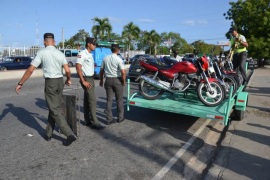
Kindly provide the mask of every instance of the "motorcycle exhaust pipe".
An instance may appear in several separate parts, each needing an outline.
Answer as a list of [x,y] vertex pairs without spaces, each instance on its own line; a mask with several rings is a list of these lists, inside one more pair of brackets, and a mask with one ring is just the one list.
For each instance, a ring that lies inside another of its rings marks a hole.
[[144,80],[148,83],[156,87],[170,92],[175,92],[170,89],[170,84],[168,83],[169,86],[166,85],[160,82],[146,76],[143,75],[139,77]]

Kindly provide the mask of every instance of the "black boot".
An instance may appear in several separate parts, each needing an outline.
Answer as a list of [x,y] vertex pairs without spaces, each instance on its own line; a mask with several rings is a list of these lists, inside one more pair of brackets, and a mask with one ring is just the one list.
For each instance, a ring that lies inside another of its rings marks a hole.
[[77,137],[73,134],[69,136],[68,136],[66,141],[64,142],[63,143],[64,146],[69,146],[71,144],[73,144],[71,143],[77,140]]

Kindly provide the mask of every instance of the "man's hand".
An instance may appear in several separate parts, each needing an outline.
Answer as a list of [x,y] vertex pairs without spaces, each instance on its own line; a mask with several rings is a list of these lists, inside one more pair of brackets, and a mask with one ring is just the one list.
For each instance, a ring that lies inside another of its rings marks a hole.
[[70,82],[72,81],[67,79],[65,82],[66,85],[70,86],[72,83]]
[[15,90],[18,95],[21,89],[22,89],[22,85],[17,85],[15,89]]
[[103,81],[100,81],[99,84],[102,88],[103,86]]
[[89,89],[93,86],[89,83],[90,82],[84,81],[82,83],[84,87],[87,87],[85,88]]

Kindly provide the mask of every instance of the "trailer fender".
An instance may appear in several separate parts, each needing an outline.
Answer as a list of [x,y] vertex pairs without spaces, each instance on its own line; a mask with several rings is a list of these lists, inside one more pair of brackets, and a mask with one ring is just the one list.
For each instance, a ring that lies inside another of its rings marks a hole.
[[248,92],[239,92],[237,95],[236,99],[235,108],[237,110],[245,111],[246,109],[247,104],[248,100]]

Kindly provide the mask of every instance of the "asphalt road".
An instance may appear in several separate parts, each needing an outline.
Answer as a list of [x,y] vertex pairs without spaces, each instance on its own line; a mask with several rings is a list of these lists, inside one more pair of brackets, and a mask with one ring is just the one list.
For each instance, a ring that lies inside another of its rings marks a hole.
[[[48,110],[44,98],[44,81],[42,77],[34,77],[29,79],[24,85],[20,95],[17,95],[14,90],[19,79],[5,80],[0,81],[0,129],[0,179],[88,179],[103,180],[108,179],[117,180],[134,179],[132,180],[166,179],[170,180],[183,179],[197,179],[204,176],[204,171],[207,167],[207,163],[215,156],[216,144],[222,137],[223,125],[219,122],[171,113],[152,110],[135,107],[131,107],[130,111],[125,112],[126,120],[119,124],[112,124],[102,131],[93,130],[83,125],[82,101],[83,95],[82,88],[76,89],[77,78],[74,74],[73,80],[73,85],[71,89],[66,89],[65,93],[69,93],[78,94],[78,117],[81,121],[79,125],[79,139],[67,148],[61,144],[65,140],[65,136],[55,130],[52,142],[46,142],[42,137],[44,134],[47,121]],[[97,114],[101,123],[105,122],[106,118],[103,112],[105,107],[105,89],[98,86],[98,80],[96,80]],[[135,82],[132,82],[132,92],[136,91],[138,86]],[[114,103],[114,112],[116,116],[116,109]]]

